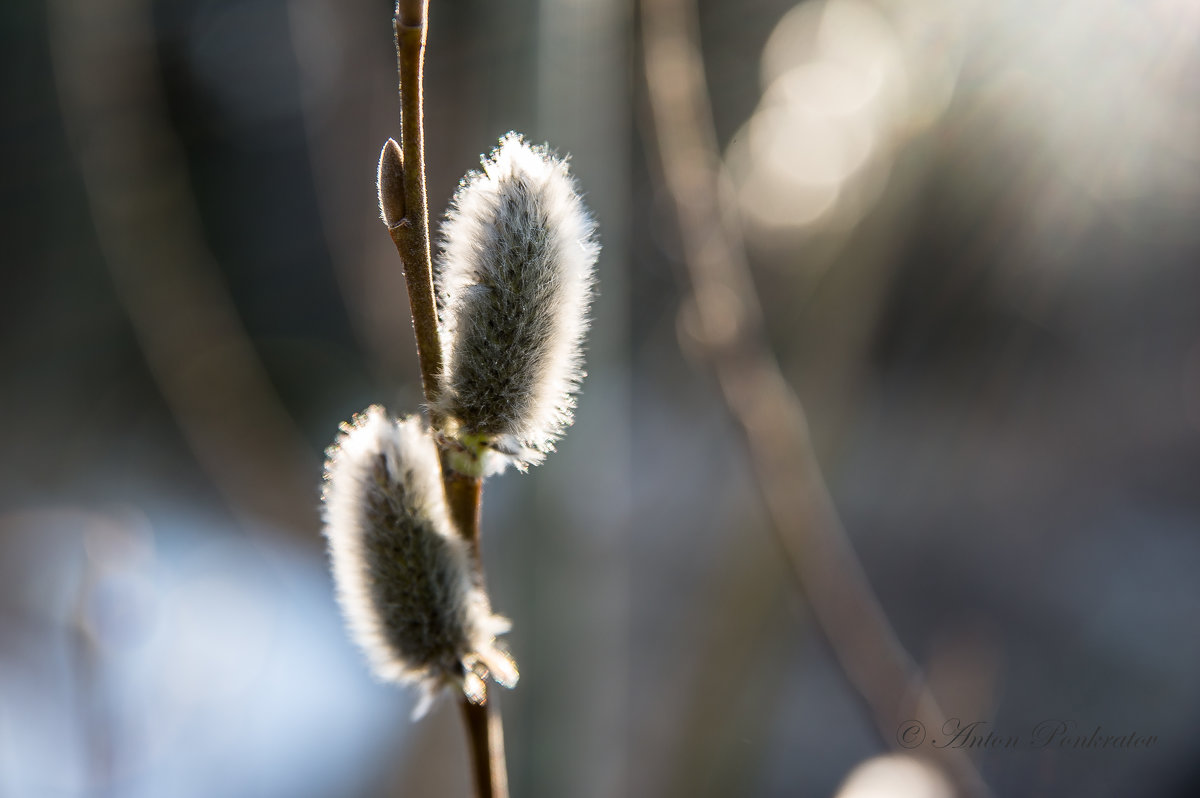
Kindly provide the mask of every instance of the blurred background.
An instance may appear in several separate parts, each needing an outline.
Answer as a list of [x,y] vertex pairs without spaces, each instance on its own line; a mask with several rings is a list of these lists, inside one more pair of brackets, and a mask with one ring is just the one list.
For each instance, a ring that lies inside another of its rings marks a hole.
[[[849,536],[902,642],[926,670],[947,714],[1022,739],[1046,719],[1155,739],[1139,748],[976,751],[980,771],[998,796],[1192,796],[1200,790],[1200,268],[1200,6],[1186,0],[805,0],[700,1],[699,29],[728,184],[727,223],[742,226],[773,349],[809,412],[816,448]],[[340,422],[373,402],[410,413],[422,402],[402,273],[374,202],[378,149],[399,130],[389,3],[323,0],[14,0],[0,6],[3,269],[0,335],[0,794],[8,796],[466,796],[465,741],[452,703],[411,724],[412,693],[373,683],[337,616],[319,526],[320,461]],[[521,685],[501,697],[514,796],[832,796],[855,765],[888,749],[836,666],[774,541],[746,457],[687,322],[680,235],[662,182],[644,86],[637,7],[617,0],[432,1],[426,75],[429,203],[438,219],[461,176],[510,129],[569,154],[604,243],[585,387],[574,428],[543,468],[490,480],[485,493],[484,550],[495,607],[511,618]]]

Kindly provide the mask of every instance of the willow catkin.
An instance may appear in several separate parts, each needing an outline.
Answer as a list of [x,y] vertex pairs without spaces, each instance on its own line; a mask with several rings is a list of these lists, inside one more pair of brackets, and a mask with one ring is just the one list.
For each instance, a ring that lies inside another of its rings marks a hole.
[[[442,392],[436,407],[451,421],[451,433],[475,453],[500,453],[499,467],[513,461],[520,469],[541,462],[572,420],[576,394],[582,377],[582,345],[587,328],[594,267],[599,251],[594,227],[564,160],[510,132],[483,163],[483,171],[468,174],[459,185],[444,224],[437,277],[445,361]],[[480,472],[495,470],[496,460],[491,465],[479,464]]]
[[418,417],[392,421],[380,406],[372,406],[341,427],[339,438],[327,453],[324,495],[324,521],[338,597],[350,634],[366,655],[374,673],[383,680],[420,684],[424,692],[416,714],[422,714],[439,689],[449,684],[462,688],[470,699],[480,701],[484,695],[482,678],[490,673],[497,682],[509,687],[518,679],[514,663],[496,643],[496,636],[508,630],[509,621],[492,613],[486,594],[473,582],[466,543],[454,533],[445,504],[435,444]]

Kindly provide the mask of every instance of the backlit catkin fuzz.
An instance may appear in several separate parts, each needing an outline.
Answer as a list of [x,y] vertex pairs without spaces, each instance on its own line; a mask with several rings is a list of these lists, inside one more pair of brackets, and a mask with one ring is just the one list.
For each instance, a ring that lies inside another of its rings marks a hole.
[[483,163],[483,171],[469,173],[460,184],[444,224],[437,278],[445,362],[441,395],[434,406],[449,419],[449,431],[468,455],[455,461],[456,467],[478,474],[501,469],[510,461],[522,468],[541,462],[573,419],[574,397],[582,377],[582,344],[587,329],[594,268],[599,252],[594,227],[564,160],[510,132]]
[[454,533],[446,508],[434,441],[418,417],[393,421],[380,406],[372,406],[342,427],[337,442],[328,450],[323,494],[325,527],[339,603],[353,639],[363,650],[375,674],[381,679],[422,685],[424,694],[415,714],[420,716],[443,685],[459,686],[471,700],[478,702],[485,696],[483,679],[489,672],[498,683],[510,687],[518,679],[514,663],[496,643],[496,636],[508,630],[509,621],[492,613],[486,594],[472,579],[466,543]]

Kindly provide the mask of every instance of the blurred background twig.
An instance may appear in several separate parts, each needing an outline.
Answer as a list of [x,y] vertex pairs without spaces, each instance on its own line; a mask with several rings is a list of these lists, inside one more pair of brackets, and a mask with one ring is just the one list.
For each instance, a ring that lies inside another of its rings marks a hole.
[[88,4],[56,0],[51,6],[51,45],[63,117],[87,187],[92,219],[111,274],[145,357],[196,457],[235,511],[253,526],[316,528],[311,475],[315,457],[281,404],[244,329],[203,238],[176,135],[169,126],[159,75],[150,5],[142,0]]
[[[946,720],[914,662],[897,639],[845,536],[813,451],[803,407],[785,381],[763,337],[761,311],[738,234],[727,226],[719,210],[719,197],[724,186],[711,118],[694,8],[690,0],[642,0],[643,50],[659,160],[678,215],[690,285],[690,309],[695,313],[703,344],[731,414],[741,429],[775,533],[820,626],[849,679],[864,700],[886,745],[897,745],[895,736],[905,719],[917,719],[930,729],[941,729]],[[989,792],[961,749],[933,749],[955,778],[963,795],[984,796]]]

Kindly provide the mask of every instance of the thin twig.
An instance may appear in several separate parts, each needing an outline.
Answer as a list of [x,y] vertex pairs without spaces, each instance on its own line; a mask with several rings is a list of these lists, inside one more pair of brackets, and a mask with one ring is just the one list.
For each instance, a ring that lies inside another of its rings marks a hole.
[[443,464],[444,481],[447,503],[452,522],[469,545],[472,556],[477,565],[480,561],[480,550],[479,546],[482,479],[461,474]]
[[[423,63],[427,29],[428,0],[397,0],[394,25],[400,83],[401,127],[400,158],[386,148],[380,166],[380,197],[391,236],[404,265],[425,396],[435,433],[443,432],[444,421],[437,409],[443,360],[433,284],[423,143]],[[484,701],[478,705],[460,697],[462,713],[469,744],[477,798],[509,798],[501,722],[495,701],[487,701],[488,688],[484,683]],[[479,544],[482,479],[460,475],[442,461],[443,483],[452,523],[470,546],[476,580],[482,587],[484,576]]]
[[[404,216],[388,227],[404,267],[425,396],[433,414],[438,396],[442,358],[433,285],[423,142],[423,66],[427,27],[427,0],[398,0],[393,21],[398,63],[401,116],[401,137]],[[440,419],[434,415],[434,428],[440,428]]]
[[[864,699],[886,744],[895,747],[901,723],[916,718],[933,734],[940,732],[945,721],[920,672],[896,636],[870,586],[844,532],[813,451],[804,407],[783,377],[764,336],[760,304],[750,276],[739,232],[726,228],[719,209],[720,165],[699,46],[695,9],[688,0],[642,0],[643,51],[658,152],[666,184],[676,206],[689,278],[704,346],[727,405],[742,433],[776,534],[816,619],[849,681]],[[989,793],[971,762],[960,750],[924,748],[939,757],[963,795],[981,796]]]
[[[481,798],[508,798],[508,791],[502,728],[496,703],[489,694],[493,692],[484,683],[485,701],[479,705],[468,701],[465,696],[460,697],[460,704],[470,743],[472,763],[477,795]],[[451,518],[470,546],[476,575],[482,586],[483,578],[479,539],[482,479],[459,474],[444,467],[446,495]]]
[[491,761],[492,752],[489,736],[489,704],[474,704],[464,697],[459,698],[459,704],[466,730],[467,728],[472,763],[473,781],[477,798],[497,798],[507,795],[507,784],[503,785],[502,790],[496,791],[494,783],[495,774],[504,772],[503,769],[493,769]]
[[149,369],[193,455],[236,516],[248,529],[271,527],[306,531],[318,525],[311,502],[311,482],[316,460],[272,384],[206,242],[181,145],[169,121],[155,45],[151,4],[147,1],[85,3],[57,0],[48,4],[50,52],[70,151],[78,161],[101,254]]

